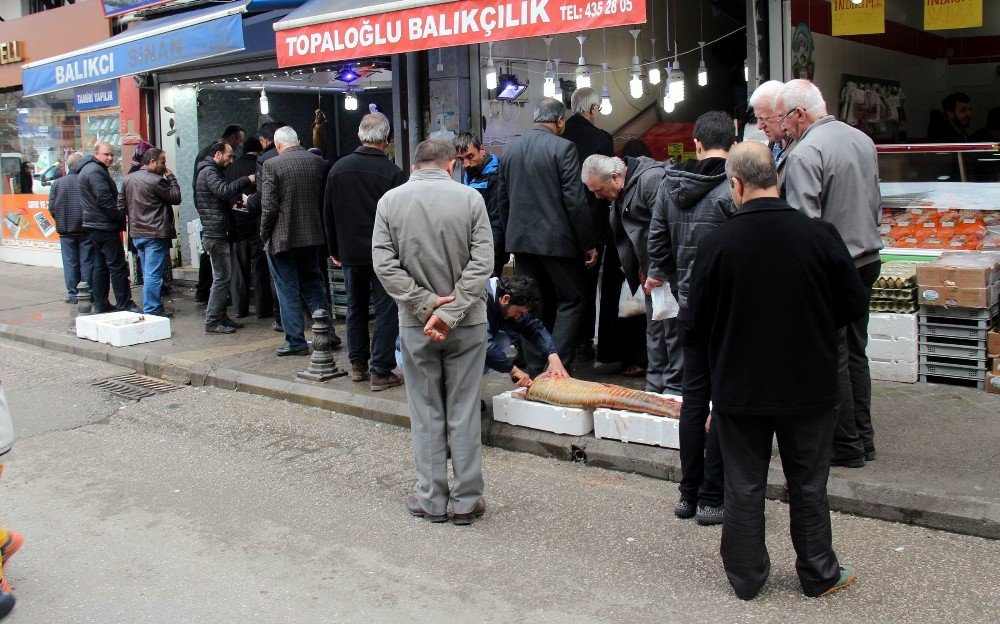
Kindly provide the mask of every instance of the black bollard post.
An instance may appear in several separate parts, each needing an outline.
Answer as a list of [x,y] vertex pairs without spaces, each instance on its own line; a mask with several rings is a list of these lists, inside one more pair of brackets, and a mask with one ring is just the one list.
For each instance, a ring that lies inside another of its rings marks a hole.
[[345,376],[348,372],[340,370],[337,366],[333,356],[331,346],[329,313],[322,309],[315,312],[312,317],[313,351],[310,357],[310,362],[307,369],[296,374],[296,378],[310,381],[323,382],[338,377]]
[[81,281],[77,286],[77,305],[78,315],[88,315],[92,314],[92,297],[90,285],[85,281]]

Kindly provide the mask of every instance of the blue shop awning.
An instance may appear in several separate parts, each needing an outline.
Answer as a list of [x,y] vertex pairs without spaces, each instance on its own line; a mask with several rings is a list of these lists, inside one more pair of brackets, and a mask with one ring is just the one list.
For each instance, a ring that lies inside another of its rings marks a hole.
[[140,22],[122,33],[97,44],[73,52],[26,64],[21,68],[24,96],[38,95],[170,67],[245,49],[241,14],[246,12],[250,0],[240,0],[157,19]]

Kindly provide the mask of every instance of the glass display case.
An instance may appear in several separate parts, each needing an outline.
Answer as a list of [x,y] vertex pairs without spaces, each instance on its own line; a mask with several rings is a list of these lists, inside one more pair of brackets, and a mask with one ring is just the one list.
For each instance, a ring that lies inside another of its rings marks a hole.
[[882,256],[935,256],[946,250],[1000,250],[1000,145],[993,143],[878,145],[880,186],[883,203],[880,231],[885,245]]

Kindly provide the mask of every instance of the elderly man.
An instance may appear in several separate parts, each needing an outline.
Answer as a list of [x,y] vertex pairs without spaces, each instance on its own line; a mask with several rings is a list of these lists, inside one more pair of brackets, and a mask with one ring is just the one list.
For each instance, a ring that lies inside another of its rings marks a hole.
[[[581,163],[594,154],[610,157],[615,155],[613,140],[610,134],[595,125],[599,116],[600,104],[600,95],[596,90],[587,87],[574,90],[571,99],[571,108],[573,115],[567,119],[562,137],[575,145]],[[597,287],[600,271],[600,258],[595,266],[585,270],[584,312],[580,322],[578,337],[578,357],[583,361],[592,361],[596,356],[593,344],[596,316]],[[599,256],[603,255],[604,247],[611,242],[609,228],[609,202],[591,193],[586,193],[594,229],[595,243]]]
[[129,232],[139,255],[143,272],[143,313],[162,316],[174,316],[165,312],[161,299],[164,268],[167,264],[171,242],[176,236],[173,207],[181,203],[181,193],[176,177],[166,166],[165,153],[158,148],[150,147],[142,154],[141,168],[125,177],[118,199],[119,209],[127,210],[129,218]]
[[[450,501],[454,524],[469,524],[484,513],[479,391],[487,350],[486,284],[492,272],[493,254],[490,222],[480,193],[450,179],[455,166],[455,148],[449,143],[429,139],[416,147],[415,169],[407,183],[386,193],[379,202],[373,234],[373,260],[376,272],[388,293],[399,303],[401,327],[400,336],[412,428],[414,457],[417,479],[414,493],[406,498],[408,512],[436,523],[447,521]],[[447,466],[449,446],[454,473],[453,486],[449,489]]]
[[101,142],[95,146],[93,155],[82,159],[75,170],[78,175],[79,195],[83,216],[83,228],[88,234],[96,254],[90,279],[93,296],[93,312],[100,313],[111,311],[108,292],[113,286],[118,311],[140,311],[133,301],[121,233],[125,230],[126,215],[118,206],[118,188],[108,172],[115,158],[114,149],[109,143]]
[[213,280],[206,308],[205,333],[222,334],[231,334],[244,325],[228,317],[227,309],[232,271],[231,244],[234,222],[230,211],[243,192],[250,189],[255,179],[253,174],[229,182],[225,181],[224,170],[232,164],[234,158],[232,145],[220,141],[212,145],[206,158],[199,163],[196,184],[195,203],[202,225],[202,243],[211,260]]
[[770,562],[765,543],[765,490],[773,440],[776,435],[789,495],[790,531],[797,558],[795,565],[804,594],[820,597],[854,582],[855,570],[840,564],[834,552],[826,490],[838,399],[836,338],[838,329],[867,313],[868,299],[842,238],[831,224],[807,218],[778,198],[776,172],[770,150],[758,142],[741,143],[730,151],[726,170],[737,211],[734,217],[708,233],[699,243],[691,274],[686,324],[688,343],[705,350],[714,405],[713,426],[717,427],[725,473],[725,511],[720,550],[726,574],[738,598],[752,600],[770,576]]
[[[534,129],[508,143],[501,163],[499,206],[505,229],[507,251],[515,255],[515,273],[533,278],[542,292],[543,306],[540,317],[553,336],[563,363],[571,373],[577,349],[578,334],[584,310],[586,294],[584,268],[594,268],[598,261],[593,224],[580,175],[580,163],[575,145],[560,137],[566,127],[565,106],[559,99],[547,98],[539,102],[534,113]],[[545,358],[531,344],[523,343],[529,371],[534,376],[544,369]]]
[[[395,373],[395,343],[398,336],[398,312],[396,304],[386,292],[375,273],[372,261],[372,235],[378,202],[386,192],[402,184],[404,177],[402,170],[388,158],[385,151],[389,141],[390,123],[383,113],[371,113],[362,118],[357,132],[362,145],[352,153],[337,161],[330,170],[327,178],[324,205],[327,244],[333,263],[343,268],[347,291],[347,337],[351,379],[359,383],[370,379],[370,389],[375,392],[401,385],[404,379]],[[373,339],[369,334],[369,302],[374,306],[375,321]]]
[[94,259],[94,247],[83,225],[82,208],[80,202],[79,176],[76,170],[80,162],[84,157],[82,153],[76,152],[67,158],[67,174],[53,181],[50,192],[49,209],[55,221],[56,230],[59,236],[67,303],[77,303],[77,285],[82,281],[91,281]]
[[509,259],[509,255],[505,251],[503,223],[499,212],[498,201],[499,157],[488,152],[478,136],[470,132],[462,132],[453,140],[458,158],[462,163],[462,183],[478,191],[483,197],[491,223],[493,235],[495,259],[494,264],[494,276],[500,277]]
[[301,147],[297,134],[292,127],[286,126],[275,131],[274,142],[279,155],[264,162],[261,187],[262,215],[260,231],[283,314],[282,319],[286,343],[275,351],[278,357],[308,355],[309,351],[304,332],[304,320],[300,308],[300,299],[305,299],[310,315],[321,309],[329,310],[319,263],[326,257],[321,207],[324,189],[323,159]]
[[[827,114],[826,104],[818,88],[807,80],[794,80],[787,83],[777,102],[776,111],[785,128],[797,143],[786,159],[783,195],[790,205],[809,217],[821,219],[834,225],[847,245],[869,297],[881,265],[879,253],[883,246],[879,232],[881,201],[876,150],[872,141],[867,135]],[[841,404],[832,460],[834,466],[861,467],[876,458],[871,412],[871,380],[867,355],[868,317],[866,313],[841,330],[839,339]]]
[[655,287],[668,280],[676,286],[679,306],[678,331],[683,351],[683,401],[679,425],[681,468],[680,498],[673,512],[680,518],[694,518],[701,525],[717,524],[723,522],[723,469],[716,426],[705,428],[709,418],[710,378],[704,352],[688,340],[685,322],[688,312],[688,295],[692,265],[700,240],[730,217],[734,211],[726,169],[726,159],[735,139],[733,119],[725,112],[713,111],[701,115],[696,121],[693,134],[697,160],[684,162],[668,170],[654,206],[649,238],[651,268],[646,287]]
[[[581,177],[586,187],[602,200],[611,202],[611,231],[626,279],[632,292],[642,287],[650,271],[650,260],[648,252],[648,240],[651,216],[657,192],[667,170],[663,164],[648,157],[622,159],[600,155],[592,155],[584,161]],[[678,394],[681,389],[681,354],[676,339],[675,321],[651,321],[652,303],[647,294],[647,340],[648,362],[646,377],[646,391],[661,393],[667,390]]]
[[792,146],[793,142],[782,126],[775,111],[776,100],[781,94],[784,88],[784,83],[776,80],[770,80],[757,87],[749,99],[749,103],[757,120],[757,128],[762,131],[768,140],[777,167],[779,178],[779,188],[781,182],[784,160]]

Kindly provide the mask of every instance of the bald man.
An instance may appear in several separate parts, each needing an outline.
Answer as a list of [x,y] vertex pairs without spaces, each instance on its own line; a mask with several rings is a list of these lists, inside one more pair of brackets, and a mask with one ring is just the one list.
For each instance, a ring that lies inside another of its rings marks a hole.
[[729,581],[740,599],[754,599],[770,575],[770,562],[765,545],[764,498],[772,441],[776,434],[788,489],[792,539],[797,558],[795,565],[804,594],[820,597],[855,581],[854,569],[841,565],[833,549],[826,488],[839,402],[837,341],[839,329],[867,313],[868,300],[848,249],[833,225],[801,214],[779,198],[774,158],[765,144],[742,143],[731,150],[725,167],[737,212],[734,216],[701,239],[693,265],[685,323],[689,344],[702,350],[712,379],[713,421],[718,433],[724,468],[724,518],[720,551]]

